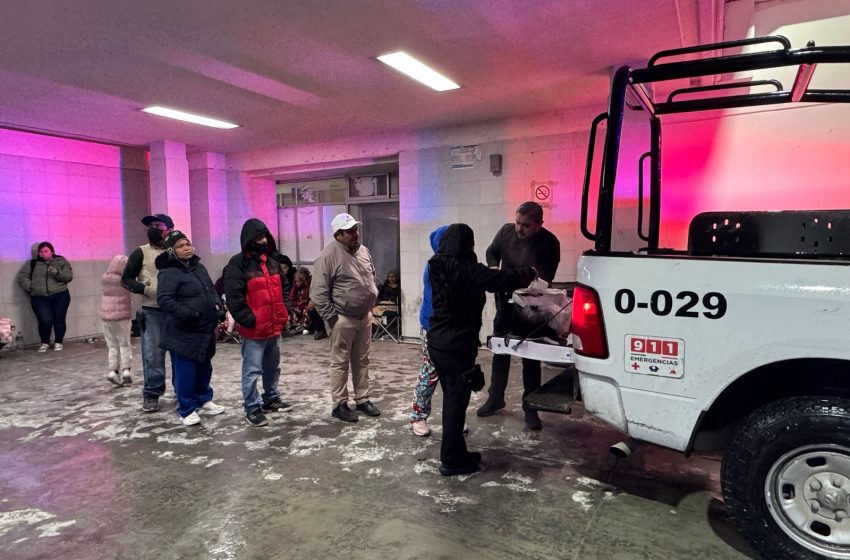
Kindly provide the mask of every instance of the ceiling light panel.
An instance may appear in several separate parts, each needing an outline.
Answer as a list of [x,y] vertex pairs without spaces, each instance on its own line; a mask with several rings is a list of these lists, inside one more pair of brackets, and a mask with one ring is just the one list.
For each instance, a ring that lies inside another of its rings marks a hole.
[[201,125],[223,129],[228,129],[237,128],[239,125],[194,114],[158,106],[152,106],[142,109],[143,112]]
[[411,78],[437,91],[446,91],[460,88],[460,85],[454,82],[403,51],[378,56],[377,59]]

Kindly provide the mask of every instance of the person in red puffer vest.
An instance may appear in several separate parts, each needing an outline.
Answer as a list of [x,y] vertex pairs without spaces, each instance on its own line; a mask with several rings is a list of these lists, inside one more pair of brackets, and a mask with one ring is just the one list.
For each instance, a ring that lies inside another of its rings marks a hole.
[[[274,239],[265,224],[259,219],[251,218],[243,225],[240,239],[242,250],[231,258],[224,270],[224,289],[228,309],[237,323],[237,329],[241,336],[243,405],[247,422],[253,426],[264,426],[269,424],[264,413],[292,410],[292,406],[281,399],[278,389],[280,374],[280,358],[279,339],[288,319],[287,306],[289,295],[285,289],[286,281],[281,264],[283,257],[278,251]],[[262,377],[263,393],[259,394],[256,384]]]

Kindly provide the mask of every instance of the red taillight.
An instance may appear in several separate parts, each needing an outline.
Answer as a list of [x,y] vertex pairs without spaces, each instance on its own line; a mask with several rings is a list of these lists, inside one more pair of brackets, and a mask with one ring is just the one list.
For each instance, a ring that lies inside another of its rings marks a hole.
[[605,359],[609,355],[605,333],[601,307],[598,294],[594,289],[581,285],[577,285],[574,290],[571,329],[573,337],[575,352],[580,355],[594,358]]

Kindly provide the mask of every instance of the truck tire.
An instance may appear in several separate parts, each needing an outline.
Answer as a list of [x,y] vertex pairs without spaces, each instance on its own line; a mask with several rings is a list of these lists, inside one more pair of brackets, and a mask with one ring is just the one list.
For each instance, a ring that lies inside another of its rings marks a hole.
[[850,418],[850,399],[835,397],[796,397],[767,404],[753,412],[738,429],[724,453],[721,476],[722,489],[726,508],[741,532],[759,554],[770,560],[850,559]]

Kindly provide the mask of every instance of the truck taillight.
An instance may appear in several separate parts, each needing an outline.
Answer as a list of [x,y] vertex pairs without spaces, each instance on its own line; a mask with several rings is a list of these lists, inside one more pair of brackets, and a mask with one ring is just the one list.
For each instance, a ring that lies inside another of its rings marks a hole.
[[580,355],[594,358],[605,359],[609,356],[601,307],[598,294],[594,289],[579,284],[575,288],[573,298],[573,310],[571,328],[576,353]]

